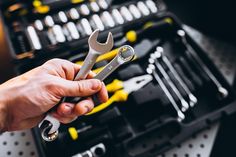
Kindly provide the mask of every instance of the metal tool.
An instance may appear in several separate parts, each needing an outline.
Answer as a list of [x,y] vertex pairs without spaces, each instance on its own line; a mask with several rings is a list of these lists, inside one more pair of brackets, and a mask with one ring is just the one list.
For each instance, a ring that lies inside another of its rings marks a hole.
[[88,35],[92,34],[92,30],[91,26],[89,22],[86,18],[82,18],[84,19],[81,19],[80,23],[86,35]]
[[194,52],[194,50],[188,43],[185,35],[186,35],[185,31],[183,30],[179,30],[178,29],[177,34],[180,36],[182,41],[185,46],[187,51],[185,52],[191,55],[194,60],[202,69],[208,76],[216,86],[220,95],[221,98],[224,98],[228,96],[228,92],[227,89],[222,86],[222,85],[217,79],[207,66],[206,66],[199,56]]
[[186,85],[177,72],[170,62],[168,58],[163,54],[163,50],[164,51],[162,47],[157,47],[155,53],[156,56],[161,58],[162,60],[167,66],[171,72],[172,72],[176,79],[180,84],[184,90],[188,95],[189,101],[190,101],[189,103],[192,108],[197,102],[197,99],[191,92],[187,85]]
[[52,16],[48,15],[47,15],[44,20],[46,26],[51,27],[55,25],[53,24],[55,24],[53,19]]
[[156,2],[154,2],[151,0],[147,0],[146,3],[147,7],[149,8],[152,13],[157,13],[158,11],[158,9],[155,3]]
[[52,29],[49,29],[47,32],[47,36],[49,40],[51,45],[56,45],[57,43],[57,41],[53,32],[52,33]]
[[120,12],[121,14],[124,18],[125,19],[128,21],[132,21],[133,20],[133,16],[132,15],[128,9],[127,7],[123,6],[120,8]]
[[99,0],[97,1],[100,7],[101,8],[105,10],[109,7],[108,2],[107,4],[106,0]]
[[89,15],[90,13],[90,11],[87,5],[86,4],[82,4],[79,8],[81,14],[84,15]]
[[[108,37],[106,43],[103,44],[96,41],[98,36],[99,30],[95,30],[91,35],[89,38],[88,42],[89,44],[89,52],[86,58],[85,59],[84,63],[79,72],[76,76],[74,80],[78,80],[85,79],[95,63],[98,56],[107,52],[110,51],[113,46],[113,38],[111,33],[108,34]],[[41,135],[44,140],[48,141],[52,141],[56,139],[58,135],[58,129],[60,125],[60,123],[57,119],[53,117],[49,114],[47,114],[47,115],[42,121],[39,125],[39,127],[41,131]],[[75,97],[73,102],[77,102],[81,99],[79,97]],[[66,101],[66,98],[63,98],[61,102],[64,101]],[[98,75],[98,76],[102,77],[99,75]]]
[[115,102],[122,102],[127,101],[129,94],[140,89],[152,81],[153,77],[151,75],[147,74],[146,75],[138,76],[125,81],[122,81],[117,79],[113,80],[113,82],[107,85],[106,86],[107,90],[110,94],[112,92],[114,93],[109,99],[106,103],[103,103],[95,107],[91,112],[86,115],[89,115],[94,114],[101,111],[105,109]]
[[59,13],[58,11],[58,16],[61,22],[64,23],[68,22],[68,19],[64,11],[60,11]]
[[73,40],[71,34],[68,29],[67,25],[66,24],[62,27],[63,33],[65,36],[67,40],[68,41],[72,41]]
[[[102,81],[108,76],[116,69],[121,65],[132,60],[134,56],[134,52],[133,48],[127,45],[125,45],[119,49],[119,51],[116,57],[99,73],[93,78],[98,79]],[[45,118],[39,125],[39,126],[41,130],[41,135],[45,141],[52,141],[56,139],[58,135],[58,129],[60,125],[60,122],[55,118],[48,114]],[[87,72],[88,67],[90,66],[87,59],[87,61],[85,61],[85,64],[88,63],[88,66],[84,65],[82,66],[80,71],[82,70],[83,72],[79,73],[81,72],[78,73],[75,79],[76,80],[79,78],[83,78],[84,74],[85,76],[84,72],[86,71],[87,75],[90,70]],[[82,98],[80,97],[76,97],[73,99],[68,99],[73,102],[77,102]],[[89,56],[85,57],[92,60],[91,61],[93,60],[93,57]],[[65,98],[62,100],[67,102],[67,99]],[[101,49],[100,48],[101,52],[102,47],[100,47]]]
[[78,12],[75,8],[71,8],[68,13],[70,17],[72,20],[76,20],[80,18],[80,16]]
[[113,9],[111,14],[112,14],[113,17],[117,24],[123,24],[124,22],[124,20],[122,16],[118,10],[119,9]]
[[91,19],[92,19],[95,25],[95,27],[101,31],[102,31],[106,28],[105,27],[102,22],[100,18],[97,14],[93,14],[95,15],[92,15]]
[[73,22],[69,22],[65,24],[66,29],[67,27],[68,32],[71,37],[71,38],[75,40],[80,38],[80,36],[75,24]]
[[149,9],[148,8],[144,3],[145,2],[139,1],[137,4],[137,6],[140,11],[144,16],[148,16],[150,13]]
[[63,33],[62,27],[59,25],[53,25],[55,26],[51,26],[53,27],[48,30],[51,30],[55,38],[58,43],[63,43],[67,40],[66,39]]
[[111,15],[108,11],[104,11],[101,15],[101,18],[104,24],[109,28],[110,27],[114,27],[115,25],[115,23]]
[[98,56],[108,52],[112,49],[113,45],[113,38],[111,33],[108,34],[108,36],[107,40],[105,44],[102,44],[98,42],[97,43],[97,39],[99,31],[97,28],[91,35],[89,39],[89,52],[87,56],[84,61],[84,63],[79,72],[75,78],[75,80],[81,79],[85,79],[95,63]]
[[[170,78],[162,66],[158,61],[157,58],[161,56],[160,55],[159,53],[158,55],[160,56],[157,56],[153,53],[154,54],[151,54],[149,61],[149,63],[154,64],[155,64],[157,68],[166,80],[173,91],[176,95],[180,101],[182,106],[181,110],[184,112],[189,108],[189,105],[185,100],[179,91]],[[153,62],[152,60],[153,58]]]
[[137,19],[141,18],[142,14],[141,16],[141,13],[137,7],[133,4],[132,4],[129,6],[129,10],[133,16]]
[[91,10],[94,12],[99,12],[100,9],[96,1],[91,1],[90,4]]
[[35,20],[34,25],[34,26],[37,30],[42,31],[44,28],[43,24],[41,20]]
[[102,81],[114,71],[120,66],[125,63],[131,61],[135,55],[134,49],[130,46],[129,45],[125,45],[120,48],[119,49],[117,54],[115,58],[104,67],[101,72],[98,73],[94,78],[98,79]]
[[147,69],[146,70],[148,74],[152,74],[160,86],[162,90],[163,90],[171,104],[172,104],[177,113],[178,118],[176,119],[179,121],[181,121],[185,119],[185,115],[184,114],[179,108],[176,102],[171,94],[167,88],[164,83],[161,79],[160,77],[155,70],[155,66],[153,64],[149,64]]
[[71,156],[74,157],[100,157],[105,155],[106,153],[106,148],[104,144],[102,143],[100,143],[92,147],[88,150],[81,153],[79,153],[75,155]]
[[28,35],[31,46],[34,50],[38,50],[42,48],[42,46],[40,42],[39,38],[36,32],[36,31],[33,26],[28,26],[26,30],[27,30],[27,35]]

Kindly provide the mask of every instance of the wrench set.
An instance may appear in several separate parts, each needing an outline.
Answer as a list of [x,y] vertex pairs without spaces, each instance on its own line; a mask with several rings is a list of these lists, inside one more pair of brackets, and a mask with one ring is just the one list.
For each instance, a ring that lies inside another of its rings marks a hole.
[[[96,74],[94,78],[104,81],[109,95],[109,100],[105,103],[101,103],[96,99],[96,95],[92,96],[96,106],[91,112],[78,118],[69,124],[63,125],[48,112],[45,118],[39,125],[33,129],[35,140],[37,144],[40,156],[79,157],[153,157],[178,144],[186,138],[208,126],[226,116],[236,112],[235,93],[222,75],[200,47],[188,34],[182,27],[182,23],[172,13],[168,13],[167,6],[160,0],[119,1],[113,0],[92,0],[88,1],[80,0],[34,0],[30,2],[23,0],[3,3],[2,15],[6,29],[6,35],[12,50],[12,55],[17,73],[22,73],[39,65],[52,58],[56,57],[66,59],[82,66],[74,80],[86,79],[88,73],[91,69]],[[58,103],[67,102],[76,103],[84,98],[76,97],[65,97]]]

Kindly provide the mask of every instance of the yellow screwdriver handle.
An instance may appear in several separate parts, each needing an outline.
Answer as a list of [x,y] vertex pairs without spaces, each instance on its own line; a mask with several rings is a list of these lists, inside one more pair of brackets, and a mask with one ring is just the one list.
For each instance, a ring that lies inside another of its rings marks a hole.
[[121,81],[117,79],[113,80],[113,82],[107,85],[106,86],[107,91],[110,92],[115,92],[123,88],[123,81]]
[[85,115],[91,115],[101,111],[105,109],[111,105],[112,103],[117,102],[123,102],[127,100],[128,98],[128,96],[129,94],[123,90],[118,90],[120,91],[116,91],[114,94],[114,95],[111,96],[106,103],[103,103],[95,107],[94,108],[92,111]]
[[[115,49],[109,52],[99,56],[96,61],[96,63],[104,60],[110,60],[114,58],[118,52],[118,48]],[[76,64],[81,65],[83,64],[83,61],[77,61]]]

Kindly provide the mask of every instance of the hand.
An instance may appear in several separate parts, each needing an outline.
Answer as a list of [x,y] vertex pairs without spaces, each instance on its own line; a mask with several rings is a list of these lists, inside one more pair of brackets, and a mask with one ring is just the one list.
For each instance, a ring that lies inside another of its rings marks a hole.
[[56,110],[51,114],[62,123],[68,123],[74,120],[78,116],[84,115],[92,110],[94,106],[94,103],[90,96],[96,93],[98,96],[101,102],[107,102],[108,96],[104,83],[95,79],[90,79],[94,76],[91,72],[86,80],[76,81],[72,81],[76,74],[78,73],[80,66],[65,60],[59,59],[52,59],[41,66],[12,79],[0,85],[0,125],[2,122],[2,129],[5,131],[11,131],[31,128],[35,126],[45,117],[45,113],[58,103],[62,97],[69,96],[74,96],[87,97],[87,98],[81,101],[77,104],[73,104],[64,102],[58,106]]

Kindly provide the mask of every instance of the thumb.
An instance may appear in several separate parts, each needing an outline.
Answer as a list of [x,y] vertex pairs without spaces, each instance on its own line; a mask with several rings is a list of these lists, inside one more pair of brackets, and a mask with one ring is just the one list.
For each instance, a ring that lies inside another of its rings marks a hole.
[[59,79],[62,81],[59,81],[60,85],[59,85],[61,89],[60,89],[58,94],[59,94],[60,97],[71,96],[71,97],[78,96],[84,97],[85,96],[89,96],[94,94],[98,92],[102,87],[102,82],[100,80],[94,79],[89,79],[77,81],[72,81],[63,79]]

